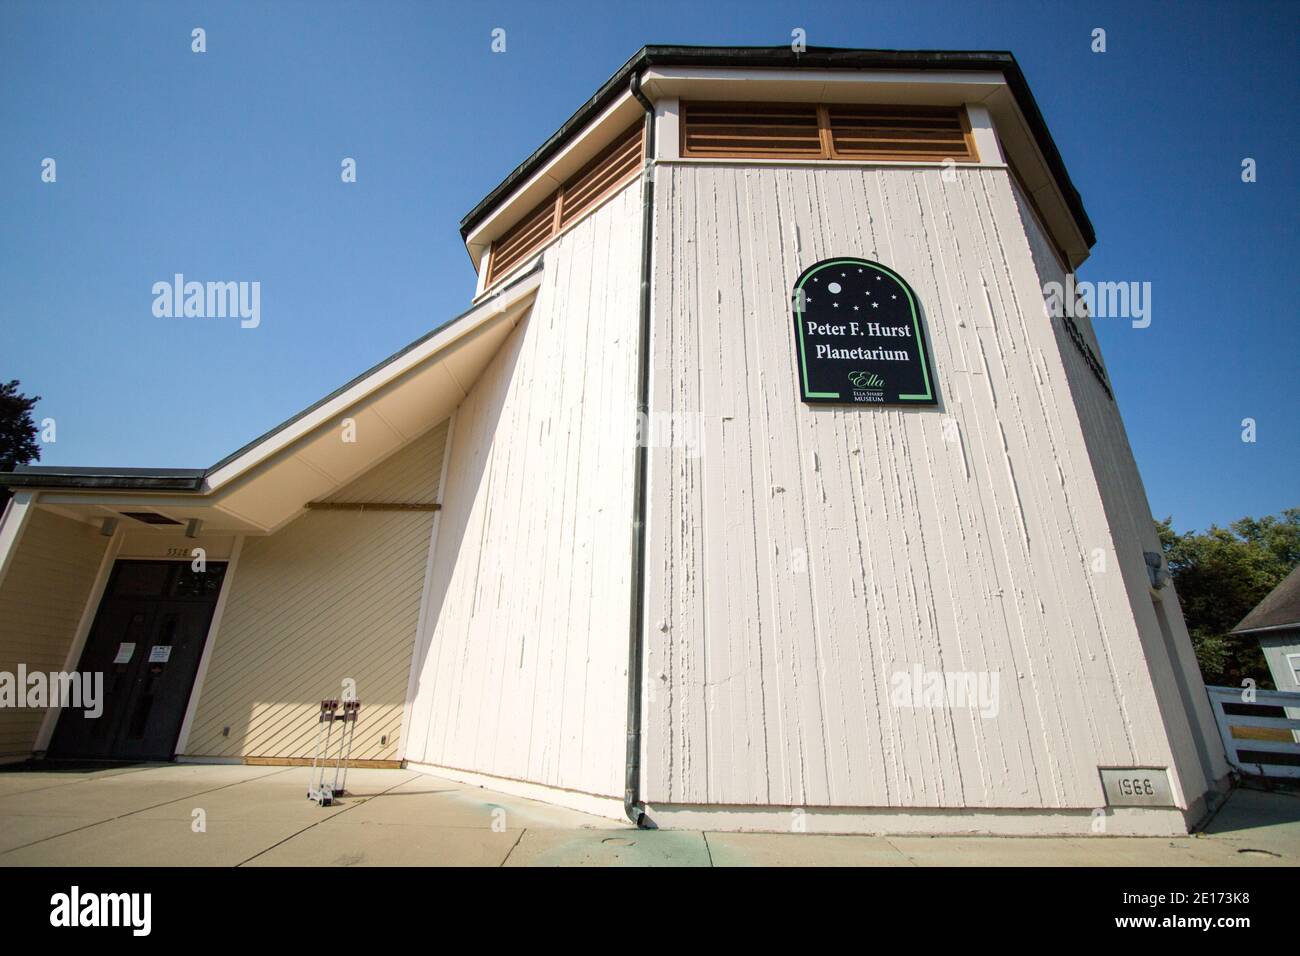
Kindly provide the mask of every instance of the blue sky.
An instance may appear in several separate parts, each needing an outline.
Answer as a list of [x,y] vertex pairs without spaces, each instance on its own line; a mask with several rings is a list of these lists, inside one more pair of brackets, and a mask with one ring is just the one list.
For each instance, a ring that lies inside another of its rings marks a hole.
[[[1152,282],[1152,324],[1141,331],[1118,319],[1099,323],[1103,350],[1154,512],[1187,529],[1300,505],[1300,315],[1295,304],[1300,46],[1296,4],[882,2],[568,3],[6,2],[0,11],[0,376],[44,397],[36,415],[57,420],[57,443],[44,446],[43,464],[201,467],[212,463],[467,306],[475,276],[456,229],[458,220],[644,43],[780,45],[800,26],[815,46],[1012,50],[1019,60],[1098,231],[1099,242],[1079,278]],[[236,321],[178,322],[153,317],[151,286],[177,272],[199,279],[252,279],[262,283],[262,325],[242,331]],[[357,159],[358,182],[340,183],[341,158]],[[1242,157],[1258,161],[1258,182],[1241,183]],[[506,29],[507,53],[490,52],[491,30]],[[1107,30],[1107,53],[1089,50],[1094,27]],[[43,158],[57,160],[57,183],[41,183]],[[206,29],[207,53],[191,52],[192,28]],[[1257,420],[1257,442],[1241,441],[1241,421]]]

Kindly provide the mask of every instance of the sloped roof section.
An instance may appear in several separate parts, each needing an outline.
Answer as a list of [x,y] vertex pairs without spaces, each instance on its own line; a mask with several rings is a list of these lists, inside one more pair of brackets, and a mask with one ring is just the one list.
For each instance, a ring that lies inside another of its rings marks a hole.
[[146,510],[181,526],[197,519],[207,534],[271,533],[446,420],[466,396],[503,345],[528,314],[544,277],[540,263],[499,291],[382,362],[266,434],[207,469],[152,469],[37,467],[0,475],[0,483],[40,494],[36,505],[89,524]]
[[[408,376],[412,369],[453,351],[486,322],[510,309],[517,309],[537,287],[541,269],[541,262],[468,310],[447,321],[238,450],[206,469],[41,466],[21,465],[12,472],[0,472],[0,485],[33,489],[204,494],[240,478],[293,443],[301,441],[324,420],[391,386],[397,379]],[[463,378],[470,379],[475,370],[465,370]],[[463,390],[470,382],[455,382]]]
[[1232,632],[1237,634],[1291,627],[1300,628],[1300,565],[1296,566],[1286,578],[1253,609],[1243,619]]

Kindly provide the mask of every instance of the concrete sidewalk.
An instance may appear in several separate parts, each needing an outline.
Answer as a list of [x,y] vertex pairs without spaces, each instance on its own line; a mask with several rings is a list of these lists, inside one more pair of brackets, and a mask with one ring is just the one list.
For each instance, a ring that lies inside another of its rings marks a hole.
[[1011,865],[1052,866],[1300,866],[1300,795],[1240,790],[1234,792],[1203,833],[1187,838],[1106,838],[892,837],[636,830],[609,820],[403,770],[357,770],[347,777],[352,794],[337,806],[322,809],[305,798],[309,769],[220,765],[168,764],[90,770],[14,769],[0,772],[0,865],[124,866],[133,865],[295,866],[392,865],[566,866],[571,865],[683,866],[791,866],[814,865],[895,866]]

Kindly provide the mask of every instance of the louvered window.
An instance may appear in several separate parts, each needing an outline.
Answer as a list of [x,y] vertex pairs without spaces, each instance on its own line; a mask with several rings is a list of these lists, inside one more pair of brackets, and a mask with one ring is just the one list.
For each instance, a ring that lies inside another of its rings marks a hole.
[[561,209],[558,227],[563,228],[595,207],[603,199],[639,171],[642,158],[641,142],[642,124],[636,123],[590,163],[567,181],[561,194]]
[[945,160],[968,161],[975,159],[963,112],[956,109],[911,107],[907,108],[833,105],[826,108],[834,155],[845,158]]
[[817,106],[808,104],[687,103],[684,108],[685,133],[683,154],[689,156],[800,157],[819,158],[823,153]]
[[683,155],[689,157],[808,158],[812,159],[957,161],[969,162],[978,160],[964,110],[958,108],[852,105],[709,103],[689,102],[683,105]]
[[502,235],[492,246],[489,274],[489,283],[546,243],[552,237],[554,230],[555,208],[558,193],[552,195]]
[[534,254],[563,230],[593,210],[606,198],[640,172],[643,156],[642,123],[638,122],[622,133],[595,158],[567,180],[562,187],[531,211],[492,244],[487,283],[491,284],[517,264]]

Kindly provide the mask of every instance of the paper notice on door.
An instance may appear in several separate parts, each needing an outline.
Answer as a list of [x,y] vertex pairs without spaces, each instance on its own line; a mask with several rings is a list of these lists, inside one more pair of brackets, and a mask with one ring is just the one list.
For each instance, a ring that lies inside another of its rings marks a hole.
[[148,660],[151,663],[167,663],[169,659],[172,647],[167,645],[156,645],[151,648]]
[[136,643],[120,643],[115,657],[113,661],[114,664],[121,664],[128,663],[133,656],[136,645]]

